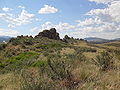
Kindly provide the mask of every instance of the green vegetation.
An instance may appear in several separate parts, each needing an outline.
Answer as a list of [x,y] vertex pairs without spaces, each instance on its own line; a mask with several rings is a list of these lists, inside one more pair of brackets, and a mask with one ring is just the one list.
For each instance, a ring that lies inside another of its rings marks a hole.
[[0,64],[1,69],[1,73],[3,73],[16,70],[19,69],[21,69],[26,66],[29,66],[30,62],[31,62],[30,59],[33,59],[40,54],[36,53],[37,52],[23,52],[25,53],[20,53],[19,55],[11,57],[5,60],[1,63]]
[[37,61],[31,65],[34,67],[46,67],[48,64],[48,62],[46,61]]
[[12,41],[12,44],[15,45],[23,44],[28,45],[32,45],[33,43],[33,39],[34,38],[30,37],[25,36],[27,37],[20,36],[22,37],[19,37]]
[[3,50],[7,45],[8,44],[0,44],[0,50]]
[[97,59],[93,59],[95,63],[95,64],[99,66],[101,70],[105,70],[104,71],[109,69],[112,68],[113,62],[113,56],[111,55],[107,52],[102,52],[101,55],[97,55],[96,58]]
[[35,47],[38,48],[46,49],[53,48],[63,47],[67,45],[63,45],[59,43],[50,43],[50,44],[38,45]]
[[105,45],[111,46],[120,47],[120,43],[109,43]]
[[13,39],[7,44],[0,44],[0,90],[119,90],[120,86],[120,79],[119,75],[120,71],[120,51],[119,42],[114,42],[114,44],[109,43],[103,44],[90,44],[83,40],[79,40],[71,38],[65,39],[67,41],[48,39],[50,38],[44,37],[40,37],[34,38],[27,36],[20,36],[15,39]]

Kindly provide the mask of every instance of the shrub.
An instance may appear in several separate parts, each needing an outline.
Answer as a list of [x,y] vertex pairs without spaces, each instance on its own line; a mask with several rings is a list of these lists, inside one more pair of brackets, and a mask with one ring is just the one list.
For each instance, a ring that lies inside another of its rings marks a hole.
[[0,63],[0,68],[4,68],[5,66],[5,64]]
[[[69,54],[65,56],[69,59],[69,63],[70,61],[74,66],[74,63],[79,63],[83,61],[86,61],[86,59],[85,55],[80,52],[77,52],[73,54]],[[76,65],[75,64],[75,66],[76,66]]]
[[98,51],[94,48],[81,47],[75,47],[74,49],[78,52],[96,52]]
[[97,55],[95,60],[94,58],[93,61],[94,61],[96,65],[100,67],[100,69],[104,71],[109,69],[113,67],[113,56],[109,54],[109,53],[104,51],[104,52],[101,53],[101,55]]
[[15,40],[11,43],[16,46],[17,45],[21,44],[22,43],[18,40]]
[[114,50],[114,53],[118,55],[120,55],[120,49],[116,50]]
[[3,86],[0,86],[0,89],[2,90]]
[[33,38],[29,37],[20,37],[22,38],[17,38],[12,41],[12,44],[16,46],[17,45],[23,44],[28,45],[32,45],[33,43]]
[[81,53],[76,53],[76,57],[75,55],[76,59],[78,59],[80,61],[86,61],[86,59],[85,55],[84,55]]
[[0,44],[0,50],[3,50],[7,45],[8,44]]
[[39,55],[38,53],[34,52],[30,51],[32,52],[28,52],[20,53],[19,55],[11,57],[7,60],[5,61],[7,62],[16,61],[20,61],[27,60],[36,56]]
[[[11,57],[6,60],[5,59],[2,65],[1,63],[1,67],[3,67],[4,64],[4,70],[2,70],[6,72],[9,71],[7,72],[12,71],[19,69],[21,69],[27,66],[30,66],[32,61],[29,59],[33,59],[34,61],[34,58],[38,55],[40,55],[38,53],[34,52],[30,51],[32,52],[25,52],[20,54],[16,56]],[[29,63],[30,63],[30,64],[29,65]]]
[[21,70],[21,72],[19,74],[20,79],[21,77],[20,84],[20,90],[56,90],[59,88],[57,87],[56,89],[56,85],[58,85],[49,78],[45,75],[46,76],[42,76],[40,72],[36,72],[38,71],[34,69],[32,70],[25,69]]
[[50,68],[50,76],[52,80],[58,80],[64,83],[63,87],[65,87],[71,90],[72,88],[73,90],[76,86],[77,84],[78,86],[79,81],[76,81],[74,78],[74,77],[71,72],[72,72],[72,70],[71,65],[67,62],[63,60],[61,60],[61,56],[60,55],[56,56],[53,57],[57,57],[55,58],[54,58],[52,57],[54,56],[48,58],[48,64]]
[[107,44],[104,45],[111,46],[120,47],[120,43],[109,43]]
[[62,43],[51,43],[49,44],[45,44],[37,45],[36,48],[37,48],[40,49],[38,48],[44,49],[55,48],[64,47],[65,45],[60,44]]
[[43,61],[42,60],[38,61],[32,64],[33,67],[44,67],[48,65],[47,61]]

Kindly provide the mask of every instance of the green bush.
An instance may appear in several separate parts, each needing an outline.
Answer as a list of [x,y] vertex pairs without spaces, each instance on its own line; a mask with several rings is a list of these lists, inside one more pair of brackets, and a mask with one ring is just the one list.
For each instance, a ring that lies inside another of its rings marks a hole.
[[118,55],[120,55],[120,49],[116,49],[118,50],[114,50],[114,53]]
[[[67,89],[68,87],[68,90],[71,89],[69,90],[73,89],[75,89],[73,88],[77,86],[76,85],[80,82],[75,80],[74,80],[73,76],[74,77],[72,74],[72,69],[71,64],[66,61],[67,60],[62,60],[62,57],[58,54],[56,55],[50,56],[48,59],[48,63],[50,70],[49,71],[49,75],[52,80],[57,81],[62,81],[67,83],[64,85]],[[75,82],[77,83],[74,83]]]
[[0,44],[0,50],[3,50],[7,45],[8,44]]
[[12,44],[16,46],[17,45],[21,44],[21,41],[17,40],[13,40],[15,41],[12,41]]
[[120,47],[120,43],[110,43],[112,44],[109,43],[104,45],[111,46]]
[[5,66],[5,64],[0,63],[0,68],[4,68]]
[[39,45],[41,44],[34,46],[39,49],[39,48],[44,49],[57,48],[65,47],[67,45],[60,43],[45,43],[47,44],[43,44]]
[[40,67],[44,67],[48,65],[47,61],[41,61],[43,60],[39,61],[38,61],[32,64],[33,67],[37,67],[35,66]]
[[98,51],[94,48],[81,47],[74,47],[74,49],[78,52],[96,52]]
[[11,57],[6,61],[8,62],[14,60],[19,61],[28,60],[28,59],[36,56],[39,55],[38,53],[34,52],[30,51],[32,52],[28,52],[20,53],[19,55],[12,57]]
[[96,65],[100,67],[100,69],[104,71],[109,69],[113,67],[113,56],[109,54],[110,53],[103,51],[105,52],[103,52],[99,55],[98,55],[95,57],[97,58],[92,60],[94,61]]
[[59,88],[56,88],[55,84],[56,86],[56,83],[52,81],[52,80],[47,77],[40,76],[42,75],[40,73],[39,76],[35,76],[34,71],[26,70],[25,69],[21,70],[21,72],[19,73],[19,77],[23,79],[20,80],[20,90],[56,90]]
[[[32,61],[29,60],[31,59],[35,60],[33,59],[38,55],[40,55],[38,53],[34,52],[30,51],[32,52],[25,52],[13,57],[11,57],[6,60],[5,59],[2,65],[1,63],[1,67],[3,67],[4,64],[4,70],[7,71],[14,71],[16,69],[22,69],[22,68],[27,66],[28,68],[30,66]],[[29,65],[29,63],[30,63],[30,64]]]
[[72,63],[76,61],[78,62],[82,61],[86,61],[86,59],[85,54],[84,56],[81,52],[77,52],[73,54],[69,54],[65,56],[69,59],[70,62],[72,59]]
[[33,43],[33,38],[29,37],[24,37],[20,38],[17,38],[12,41],[12,44],[16,46],[17,45],[23,44],[28,45],[32,45]]

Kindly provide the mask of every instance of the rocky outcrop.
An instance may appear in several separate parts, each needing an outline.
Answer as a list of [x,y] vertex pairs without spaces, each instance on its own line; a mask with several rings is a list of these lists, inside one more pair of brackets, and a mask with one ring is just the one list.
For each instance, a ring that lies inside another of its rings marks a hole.
[[65,35],[63,39],[72,39],[67,35]]
[[67,35],[65,35],[63,39],[63,41],[67,43],[69,39],[72,39]]
[[42,32],[41,32],[36,36],[35,37],[35,38],[40,37],[46,37],[50,39],[59,40],[60,40],[59,33],[57,33],[55,28],[51,28],[50,30],[45,30]]

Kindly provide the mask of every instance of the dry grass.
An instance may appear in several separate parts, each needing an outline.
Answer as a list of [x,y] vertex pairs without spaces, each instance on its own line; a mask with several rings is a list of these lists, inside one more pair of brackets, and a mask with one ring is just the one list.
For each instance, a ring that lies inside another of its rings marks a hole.
[[86,56],[86,58],[90,59],[94,58],[99,54],[97,53],[86,52],[82,53]]
[[[47,51],[42,52],[36,59],[32,61],[44,61],[47,62],[48,60],[46,59],[50,59],[49,65],[44,66],[44,63],[42,62],[43,66],[38,64],[42,64],[39,62],[37,65],[39,66],[32,67],[28,67],[17,72],[12,72],[5,74],[1,74],[0,77],[0,90],[119,90],[120,88],[120,55],[109,51],[110,55],[114,55],[113,62],[114,60],[113,66],[115,67],[109,69],[105,71],[100,70],[100,67],[93,62],[92,59],[95,59],[97,55],[100,55],[102,51],[107,51],[108,47],[110,49],[120,49],[119,47],[112,46],[108,46],[104,44],[98,44],[95,46],[90,46],[85,42],[80,41],[73,45],[73,48],[68,47],[64,47],[60,49],[53,50],[53,52]],[[94,48],[98,51],[94,52],[80,52],[80,50],[76,51],[82,47],[90,48]],[[85,57],[85,60],[80,60],[83,58],[81,57],[82,53]],[[51,58],[53,59],[51,59],[47,56],[52,55]],[[114,42],[117,43],[119,42]],[[71,75],[66,75],[69,74]]]
[[15,75],[13,73],[9,73],[7,74],[0,75],[0,83],[1,81],[0,85],[1,89],[0,90],[21,90],[19,89],[20,85],[20,82],[18,78],[13,76]]
[[61,53],[62,55],[67,54],[72,54],[76,51],[74,49],[68,48],[62,48]]

